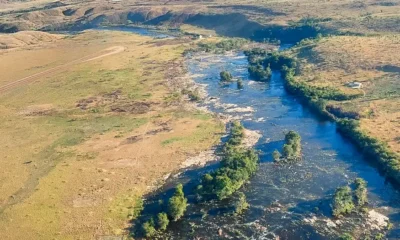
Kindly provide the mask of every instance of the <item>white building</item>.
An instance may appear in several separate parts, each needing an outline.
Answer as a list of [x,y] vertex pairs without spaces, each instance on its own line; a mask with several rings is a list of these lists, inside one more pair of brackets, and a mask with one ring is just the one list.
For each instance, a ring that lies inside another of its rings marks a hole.
[[347,86],[354,89],[358,89],[362,88],[362,83],[358,82],[351,82],[347,84]]

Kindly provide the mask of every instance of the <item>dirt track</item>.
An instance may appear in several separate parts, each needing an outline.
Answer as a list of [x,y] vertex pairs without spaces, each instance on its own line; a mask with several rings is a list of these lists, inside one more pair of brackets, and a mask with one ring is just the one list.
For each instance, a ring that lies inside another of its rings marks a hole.
[[73,65],[81,63],[83,63],[95,60],[122,52],[126,49],[122,46],[114,46],[100,51],[96,53],[77,59],[59,66],[51,68],[41,72],[25,77],[2,86],[0,86],[0,94],[19,86],[28,84],[40,78],[47,76],[49,76],[58,72],[61,70],[65,70]]

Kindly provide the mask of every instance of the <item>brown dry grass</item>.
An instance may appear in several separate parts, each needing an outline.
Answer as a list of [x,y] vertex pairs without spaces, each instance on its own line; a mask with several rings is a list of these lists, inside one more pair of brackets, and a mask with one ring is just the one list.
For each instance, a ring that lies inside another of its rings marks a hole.
[[0,37],[0,49],[7,49],[21,47],[31,45],[35,45],[48,42],[53,42],[58,40],[63,37],[61,35],[51,34],[43,32],[31,31],[23,31],[18,33],[10,34],[1,34]]
[[[181,43],[157,44],[163,41],[126,33],[89,31],[76,36],[60,39],[55,42],[2,51],[0,70],[3,84],[113,46],[125,46],[124,52],[87,62],[82,62],[60,72],[53,73],[30,84],[21,86],[0,95],[1,146],[6,150],[0,152],[0,185],[0,226],[2,239],[93,239],[102,235],[123,233],[137,200],[168,173],[177,169],[186,158],[208,148],[219,141],[219,133],[223,126],[207,114],[182,110],[182,106],[168,105],[164,102],[170,91],[166,86],[166,76],[174,76],[173,71],[180,72],[181,54],[185,48]],[[139,111],[117,112],[112,109],[130,109],[139,105],[148,106]],[[86,107],[80,107],[84,101],[90,101]],[[175,68],[170,69],[170,63],[175,63]]]

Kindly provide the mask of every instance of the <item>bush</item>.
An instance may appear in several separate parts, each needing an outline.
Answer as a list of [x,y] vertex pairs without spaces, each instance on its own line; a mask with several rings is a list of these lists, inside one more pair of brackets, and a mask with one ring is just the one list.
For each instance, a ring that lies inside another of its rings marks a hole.
[[184,195],[183,191],[183,187],[182,184],[178,184],[175,190],[175,192],[173,196],[169,199],[168,204],[168,214],[174,222],[178,220],[183,216],[187,206],[187,200]]
[[281,155],[279,151],[278,150],[274,150],[274,152],[272,154],[274,161],[279,161],[281,157]]
[[154,222],[152,218],[151,220],[147,221],[148,222],[143,223],[142,228],[142,232],[145,237],[153,237],[156,233],[157,232],[154,226]]
[[333,203],[333,215],[336,217],[349,213],[353,210],[355,206],[354,206],[352,194],[351,189],[349,186],[343,186],[345,187],[340,187],[336,189],[334,196]]
[[233,77],[232,77],[231,73],[230,73],[226,71],[222,71],[221,73],[220,71],[220,81],[227,82],[232,81]]
[[183,94],[187,94],[190,100],[193,101],[197,102],[197,101],[201,100],[200,94],[198,90],[199,89],[192,90],[194,91],[190,90],[184,89],[180,92]]
[[157,217],[156,224],[157,222],[157,228],[161,230],[166,230],[167,227],[169,223],[169,220],[167,214],[163,212],[162,212],[158,214]]
[[242,214],[244,210],[246,210],[249,206],[248,202],[247,202],[245,194],[241,192],[238,193],[238,198],[235,203],[235,214]]
[[188,94],[188,96],[191,101],[195,101],[196,102],[200,100],[201,100],[201,98],[199,93],[196,89],[195,91],[190,91]]
[[339,237],[339,240],[354,240],[354,238],[348,233],[346,233],[342,235]]
[[356,205],[361,207],[365,205],[367,201],[367,183],[364,179],[360,178],[356,178],[354,182],[355,184],[355,197]]

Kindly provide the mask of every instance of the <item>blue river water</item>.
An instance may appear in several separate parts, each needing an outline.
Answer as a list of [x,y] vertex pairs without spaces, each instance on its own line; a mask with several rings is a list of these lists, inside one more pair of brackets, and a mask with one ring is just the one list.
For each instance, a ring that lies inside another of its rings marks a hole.
[[[376,234],[383,231],[373,229],[376,225],[372,218],[355,214],[339,219],[334,219],[331,214],[331,199],[336,188],[350,183],[357,177],[361,177],[368,182],[368,209],[382,217],[388,217],[393,226],[387,235],[391,239],[400,239],[400,192],[388,182],[350,142],[337,133],[335,123],[320,118],[303,105],[293,96],[286,92],[279,72],[274,71],[270,82],[256,82],[251,79],[247,70],[248,61],[242,52],[223,55],[198,53],[186,58],[187,71],[197,83],[205,87],[209,99],[201,105],[216,113],[224,114],[233,119],[240,119],[245,128],[257,131],[263,136],[254,147],[260,151],[260,164],[258,172],[242,190],[251,206],[245,213],[239,216],[232,215],[232,203],[235,197],[223,201],[197,202],[192,190],[202,175],[218,166],[218,162],[213,162],[201,168],[188,169],[177,176],[170,178],[162,188],[147,196],[143,217],[151,216],[161,210],[159,201],[167,198],[171,195],[172,189],[177,183],[182,183],[189,199],[189,206],[183,219],[171,224],[161,238],[167,239],[278,239],[316,239],[336,239],[339,235],[348,232],[356,236],[362,236],[366,233]],[[284,135],[289,130],[298,131],[302,138],[303,161],[289,165],[278,165],[273,162],[271,154],[275,149],[282,150]],[[219,74],[222,70],[229,71],[235,78],[244,80],[244,89],[238,89],[235,83],[220,85]],[[118,27],[110,30],[127,31],[143,35],[164,38],[166,34],[140,29]],[[285,44],[280,50],[291,47]]]

